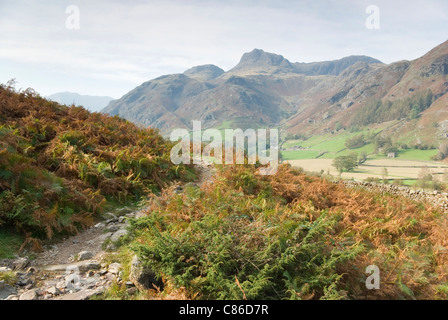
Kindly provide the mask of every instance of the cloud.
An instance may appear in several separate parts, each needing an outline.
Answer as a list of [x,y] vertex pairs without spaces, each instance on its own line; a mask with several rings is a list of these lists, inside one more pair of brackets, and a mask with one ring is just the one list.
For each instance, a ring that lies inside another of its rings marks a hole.
[[[0,42],[0,67],[13,60],[15,69],[8,68],[10,74],[2,74],[2,79],[28,74],[24,68],[33,67],[49,77],[71,78],[91,82],[87,94],[95,94],[95,90],[110,90],[109,95],[124,94],[129,88],[163,74],[181,72],[195,65],[212,63],[229,70],[236,64],[243,53],[258,48],[281,54],[292,61],[307,62],[334,59],[353,54],[366,54],[387,62],[416,58],[446,40],[448,4],[444,1],[395,1],[375,0],[376,5],[381,8],[381,29],[377,31],[367,30],[364,25],[366,17],[365,9],[372,1],[356,0],[326,1],[230,1],[184,0],[120,1],[116,0],[78,1],[25,0],[0,3],[0,28],[3,32]],[[80,30],[68,30],[65,26],[67,5],[76,4],[80,10]],[[40,86],[51,91],[50,80],[43,77]],[[79,84],[79,88],[85,88],[84,84]]]

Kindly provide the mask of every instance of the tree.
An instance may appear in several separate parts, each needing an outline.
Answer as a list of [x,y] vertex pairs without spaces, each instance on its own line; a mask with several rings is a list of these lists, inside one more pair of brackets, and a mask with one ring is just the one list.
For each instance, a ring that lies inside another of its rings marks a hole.
[[344,170],[348,172],[354,170],[357,166],[358,168],[357,153],[353,153],[347,156],[340,156],[334,159],[332,164],[341,174]]
[[359,164],[360,164],[364,163],[367,159],[367,154],[364,150],[363,152],[361,152],[359,159]]
[[363,134],[352,137],[346,140],[345,145],[348,149],[354,149],[359,148],[365,145],[366,143],[365,137],[364,134]]
[[388,177],[388,172],[387,168],[383,167],[382,170],[382,175],[383,183],[388,183],[388,182],[387,175]]
[[432,182],[433,178],[432,174],[430,170],[427,166],[423,166],[421,170],[418,175],[417,182],[417,186],[422,188],[425,189],[429,187],[431,182]]
[[432,189],[436,190],[437,191],[441,191],[445,189],[445,185],[444,184],[439,177],[435,176],[433,176],[432,183]]
[[410,119],[417,119],[419,115],[419,107],[416,105],[414,105],[411,110],[409,116]]
[[377,150],[380,148],[384,148],[385,145],[392,145],[392,142],[390,136],[385,137],[381,135],[378,135],[374,140],[375,149]]
[[433,156],[432,159],[437,161],[445,159],[448,155],[448,143],[441,143],[439,147],[437,155]]

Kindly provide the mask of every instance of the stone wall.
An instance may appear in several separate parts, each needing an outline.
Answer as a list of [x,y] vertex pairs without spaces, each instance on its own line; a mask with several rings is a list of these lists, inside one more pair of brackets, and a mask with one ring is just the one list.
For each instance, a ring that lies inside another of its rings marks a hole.
[[431,191],[415,190],[411,188],[403,186],[397,186],[388,184],[384,184],[371,182],[361,182],[348,180],[343,182],[347,187],[356,188],[360,188],[381,193],[382,194],[386,193],[405,197],[415,201],[426,202],[440,209],[444,212],[448,213],[448,193],[441,192],[437,191]]

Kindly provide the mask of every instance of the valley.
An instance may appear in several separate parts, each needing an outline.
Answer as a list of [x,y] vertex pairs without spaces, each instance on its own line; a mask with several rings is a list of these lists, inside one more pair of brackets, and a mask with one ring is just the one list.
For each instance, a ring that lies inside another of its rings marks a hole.
[[[307,172],[322,173],[345,179],[354,179],[358,181],[363,181],[370,178],[379,179],[384,179],[384,169],[387,169],[387,179],[392,183],[397,180],[406,185],[415,185],[423,168],[428,167],[435,180],[446,181],[447,177],[448,162],[433,160],[438,153],[438,148],[422,150],[406,146],[405,149],[398,147],[393,150],[393,158],[388,158],[387,154],[378,151],[374,142],[369,142],[360,147],[350,149],[346,147],[346,141],[362,134],[369,135],[377,135],[395,124],[387,124],[353,132],[343,132],[331,134],[316,135],[304,140],[299,139],[285,140],[282,144],[280,153],[283,161],[297,167],[302,168]],[[340,175],[338,171],[332,164],[335,158],[348,155],[353,153],[357,154],[359,161],[362,154],[365,158],[356,169],[350,172],[344,172]],[[395,144],[400,145],[400,139]],[[443,143],[444,139],[439,139]]]

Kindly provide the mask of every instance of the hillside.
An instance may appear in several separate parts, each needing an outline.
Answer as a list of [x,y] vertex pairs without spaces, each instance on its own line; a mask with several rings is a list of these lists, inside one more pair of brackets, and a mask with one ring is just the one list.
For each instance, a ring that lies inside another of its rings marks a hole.
[[176,179],[188,179],[194,177],[193,169],[172,165],[169,156],[171,146],[154,129],[141,129],[126,120],[97,113],[91,113],[81,107],[72,106],[68,107],[42,98],[31,89],[18,93],[11,85],[1,85],[0,93],[0,229],[13,228],[27,237],[27,242],[39,245],[39,239],[50,238],[57,232],[73,233],[82,228],[91,225],[99,214],[112,205],[138,200],[152,192],[156,192]]
[[[380,123],[392,120],[409,120],[409,115],[416,99],[429,89],[434,98],[417,111],[421,125],[426,122],[425,127],[429,127],[426,119],[429,115],[429,110],[431,106],[440,104],[448,91],[448,59],[448,40],[422,57],[413,61],[401,61],[393,64],[373,67],[360,64],[355,64],[342,73],[340,79],[332,90],[329,90],[325,97],[319,102],[313,102],[305,108],[308,112],[295,115],[288,120],[288,132],[306,132],[321,133],[322,131],[334,129],[337,123],[347,127],[354,125],[363,125],[367,123],[356,123],[356,118],[364,111],[370,108],[373,104],[382,103],[389,112],[388,118],[379,118],[377,113],[373,113],[369,118],[369,123]],[[348,85],[347,80],[357,78],[355,85],[351,84],[346,91],[339,89]],[[443,117],[436,120],[447,120]],[[406,110],[404,104],[409,106]]]

